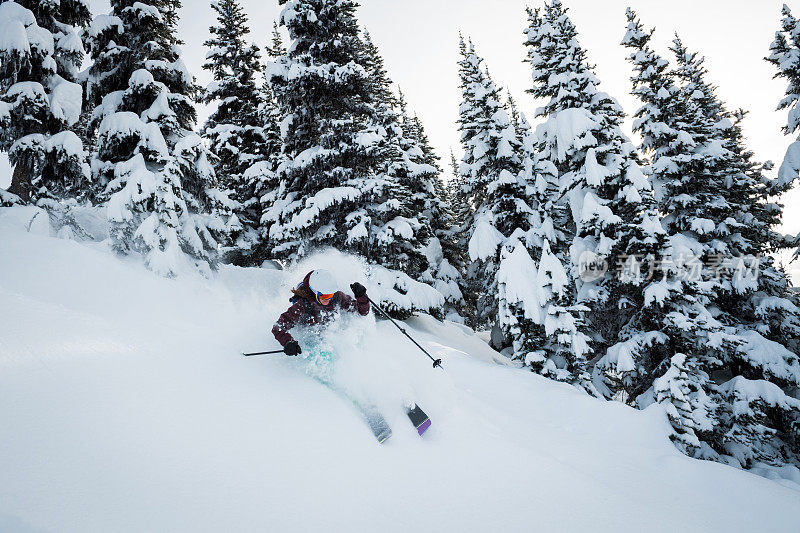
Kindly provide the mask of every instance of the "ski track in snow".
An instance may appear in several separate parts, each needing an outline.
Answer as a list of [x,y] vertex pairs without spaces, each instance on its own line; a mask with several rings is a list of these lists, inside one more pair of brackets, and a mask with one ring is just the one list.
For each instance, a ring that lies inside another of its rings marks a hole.
[[[379,446],[350,403],[304,374],[304,360],[281,357],[242,358],[239,351],[277,347],[268,330],[287,305],[288,288],[306,273],[225,267],[210,281],[189,273],[174,281],[158,278],[130,259],[123,261],[97,247],[28,233],[0,217],[0,516],[1,532],[206,531],[697,531],[797,531],[800,491],[726,466],[684,458],[668,441],[668,423],[657,407],[642,411],[594,400],[575,389],[493,361],[503,360],[482,341],[459,327],[422,316],[409,321],[409,332],[444,360],[445,371],[434,371],[426,357],[388,323],[370,318],[339,323],[330,344],[339,351],[353,344],[340,363],[346,385],[372,397],[394,429],[394,437]],[[421,440],[403,413],[402,398],[411,394],[433,419],[432,427]]]

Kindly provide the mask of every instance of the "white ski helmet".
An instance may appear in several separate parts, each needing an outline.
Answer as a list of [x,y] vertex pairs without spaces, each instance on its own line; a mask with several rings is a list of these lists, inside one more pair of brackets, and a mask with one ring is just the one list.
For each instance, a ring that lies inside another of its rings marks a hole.
[[309,279],[309,287],[314,293],[328,295],[336,293],[338,290],[338,286],[335,280],[329,271],[321,269],[313,271]]

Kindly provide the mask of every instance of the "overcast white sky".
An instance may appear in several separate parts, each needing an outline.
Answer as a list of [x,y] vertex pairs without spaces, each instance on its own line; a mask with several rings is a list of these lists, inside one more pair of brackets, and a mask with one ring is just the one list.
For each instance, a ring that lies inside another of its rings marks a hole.
[[[781,161],[790,140],[779,131],[786,115],[774,110],[783,93],[784,82],[772,79],[774,68],[763,60],[780,21],[782,0],[564,0],[579,31],[581,41],[596,69],[604,90],[618,99],[629,114],[639,105],[630,94],[630,65],[625,61],[626,51],[619,44],[625,32],[625,8],[630,5],[637,10],[646,27],[656,26],[655,44],[663,56],[676,30],[688,46],[706,56],[711,78],[730,107],[743,107],[751,111],[745,127],[753,149],[762,160]],[[526,26],[525,5],[540,6],[539,0],[362,0],[358,20],[368,28],[383,54],[391,77],[402,87],[413,110],[419,114],[437,151],[446,164],[451,146],[458,156],[458,132],[455,124],[460,97],[457,72],[458,32],[472,38],[498,84],[510,90],[532,122],[535,104],[524,92],[531,85],[522,33]],[[185,62],[202,85],[208,82],[207,73],[201,69],[205,53],[202,43],[208,36],[208,28],[215,20],[207,0],[184,0],[180,33],[185,42]],[[276,0],[242,0],[252,26],[251,40],[264,46],[280,10]],[[786,232],[800,233],[800,201],[800,190],[784,197],[787,207]],[[109,9],[107,0],[90,0],[95,13],[104,13]],[[800,1],[788,3],[800,16]]]

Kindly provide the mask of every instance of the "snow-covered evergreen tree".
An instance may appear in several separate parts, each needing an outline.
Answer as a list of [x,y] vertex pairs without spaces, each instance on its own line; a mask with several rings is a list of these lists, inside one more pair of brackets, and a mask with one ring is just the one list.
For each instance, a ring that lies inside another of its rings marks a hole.
[[[726,186],[721,192],[730,216],[722,221],[719,239],[725,242],[725,253],[732,258],[718,269],[725,275],[715,294],[720,307],[743,329],[755,331],[798,352],[800,335],[800,315],[786,273],[775,265],[775,261],[770,255],[793,246],[791,240],[776,231],[782,220],[783,206],[774,201],[775,196],[789,190],[780,178],[775,180],[769,178],[764,171],[771,169],[771,163],[764,165],[754,160],[754,153],[747,147],[741,124],[747,114],[744,110],[729,111],[716,94],[716,88],[707,83],[703,59],[696,54],[688,52],[680,41],[676,40],[678,75],[685,85],[685,91],[692,93],[702,112],[713,125],[712,135],[715,143],[720,143],[723,149],[718,170]],[[745,276],[744,269],[756,270],[758,274]]]
[[[270,223],[268,213],[274,204],[279,194],[277,170],[282,161],[285,161],[281,131],[282,118],[280,109],[270,82],[270,76],[265,69],[258,113],[260,123],[263,128],[267,148],[266,152],[270,154],[269,159],[257,163],[249,168],[246,173],[247,180],[254,183],[260,183],[262,188],[260,200],[261,218],[259,228],[261,249],[271,257],[272,251],[269,246],[269,229]],[[270,45],[266,47],[267,57],[271,60],[275,60],[287,53],[277,22],[274,22]]]
[[359,29],[355,17],[356,2],[324,0],[282,0],[281,22],[288,30],[293,43],[286,55],[269,64],[270,81],[283,116],[282,135],[286,159],[278,170],[280,194],[266,219],[271,223],[269,236],[274,256],[288,258],[301,258],[318,246],[330,245],[345,250],[360,252],[364,241],[368,240],[370,222],[364,209],[364,196],[370,189],[367,181],[374,179],[380,164],[380,149],[387,139],[378,132],[370,129],[378,119],[371,93],[373,86],[365,68]]
[[366,247],[361,253],[385,266],[408,273],[415,279],[420,279],[429,266],[425,251],[431,236],[431,228],[426,219],[425,210],[435,192],[433,183],[437,175],[437,168],[422,162],[423,152],[411,137],[411,129],[404,122],[399,99],[394,93],[392,81],[385,69],[384,62],[368,31],[363,31],[363,63],[372,86],[371,93],[376,113],[376,131],[386,139],[380,150],[378,173],[366,195],[365,214],[370,221],[370,237],[363,241]]
[[258,84],[263,67],[258,47],[245,41],[250,31],[246,14],[237,0],[220,0],[211,4],[217,15],[218,24],[210,29],[212,37],[204,43],[209,49],[204,68],[212,73],[213,80],[204,94],[203,102],[219,106],[204,125],[203,135],[208,139],[211,151],[216,157],[215,170],[221,185],[239,205],[235,211],[243,233],[238,236],[232,256],[234,263],[261,264],[268,254],[261,241],[262,196],[268,193],[273,181],[274,151],[278,148],[264,120],[274,118],[268,113],[263,116],[263,99],[272,96]]
[[[682,352],[695,354],[708,351],[710,336],[718,334],[720,325],[712,319],[705,305],[708,295],[696,285],[698,280],[682,277],[676,256],[652,197],[645,196],[643,223],[651,237],[637,242],[630,256],[618,265],[623,271],[618,279],[619,285],[617,316],[622,324],[616,343],[610,346],[596,366],[604,370],[608,381],[609,370],[621,375],[618,384],[607,383],[612,393],[624,392],[623,399],[632,402],[651,386],[656,372],[663,372],[675,354]],[[675,132],[666,126],[664,114],[672,112],[671,103],[678,92],[668,72],[669,64],[653,52],[649,45],[651,34],[645,31],[632,10],[628,10],[629,26],[622,44],[632,50],[629,59],[634,66],[633,92],[645,105],[635,113],[634,129],[643,139],[642,149],[645,154],[660,153],[675,145]],[[652,176],[659,171],[647,166],[646,172]]]
[[[422,272],[427,268],[422,251],[426,242],[422,226],[409,207],[415,175],[402,175],[407,167],[393,132],[399,130],[387,79],[376,77],[382,67],[363,39],[355,15],[357,3],[351,0],[282,0],[281,20],[293,41],[286,54],[268,65],[269,78],[282,116],[283,159],[277,171],[278,185],[275,201],[265,214],[264,221],[269,227],[269,241],[273,255],[279,258],[298,260],[319,247],[328,246],[364,256],[372,263]],[[410,277],[399,274],[387,292],[397,292],[399,297],[386,297],[384,302],[396,315],[405,315],[417,308],[437,312],[442,303],[441,295],[414,299],[405,295]]]
[[[632,49],[631,60],[635,66],[634,92],[644,103],[634,127],[644,138],[643,148],[651,159],[649,170],[667,234],[669,267],[663,279],[645,288],[645,304],[653,300],[660,304],[642,317],[649,318],[652,343],[649,350],[641,350],[642,345],[622,346],[638,353],[642,390],[651,381],[654,387],[638,398],[640,406],[655,401],[665,405],[676,433],[677,446],[696,457],[733,461],[746,468],[757,462],[776,464],[797,460],[798,410],[786,393],[800,381],[800,364],[796,355],[780,344],[795,336],[796,309],[784,274],[765,255],[786,241],[773,230],[781,210],[767,198],[775,188],[745,146],[737,114],[729,113],[706,80],[702,61],[676,38],[673,48],[677,68],[673,71],[650,47],[651,32],[645,32],[632,10],[628,13],[629,25],[624,44]],[[748,269],[766,269],[761,277]]]
[[697,435],[709,435],[713,433],[717,422],[718,406],[706,393],[709,381],[708,375],[698,368],[697,360],[678,353],[672,357],[665,373],[653,382],[653,391],[655,401],[664,406],[669,420],[674,430],[671,438],[677,447],[686,454],[694,456],[702,456],[704,446]]
[[409,160],[418,171],[425,188],[420,195],[420,204],[423,208],[421,215],[424,223],[429,229],[431,237],[425,253],[428,261],[428,270],[420,277],[423,281],[432,285],[445,297],[445,315],[455,321],[463,322],[467,313],[464,292],[463,272],[466,264],[466,252],[457,244],[458,224],[452,206],[451,191],[443,179],[438,157],[435,153],[419,117],[409,115],[404,96],[401,91],[399,95],[399,106],[403,135],[407,140],[408,148],[406,152]]
[[270,44],[266,46],[265,50],[269,58],[276,59],[285,55],[286,55],[287,51],[286,47],[285,47],[278,23],[274,20],[272,33],[270,39]]
[[[677,38],[673,50],[676,55],[677,75],[682,83],[684,92],[690,95],[710,125],[709,152],[721,151],[713,172],[719,175],[724,186],[719,192],[727,212],[722,220],[711,218],[716,226],[714,248],[717,254],[724,254],[725,260],[713,259],[718,279],[714,287],[714,303],[721,313],[720,320],[731,325],[744,341],[730,359],[723,361],[722,368],[736,376],[721,386],[726,403],[727,432],[723,440],[724,450],[746,467],[757,461],[778,464],[788,459],[800,465],[800,427],[800,403],[793,402],[785,396],[800,384],[800,360],[797,355],[800,344],[800,301],[792,291],[785,272],[776,266],[770,254],[791,247],[791,241],[776,231],[782,217],[782,207],[770,197],[788,189],[782,179],[772,180],[763,174],[771,165],[763,165],[754,160],[754,153],[747,148],[741,125],[745,111],[730,112],[716,94],[716,89],[705,80],[707,72],[700,57],[688,51]],[[746,402],[752,414],[741,418],[741,402]]]
[[506,315],[498,315],[502,288],[498,286],[498,275],[504,255],[502,246],[507,239],[526,235],[531,227],[532,208],[527,204],[526,187],[521,174],[520,145],[515,129],[501,100],[500,93],[487,70],[482,68],[482,59],[476,54],[472,42],[467,47],[462,38],[460,69],[463,101],[460,110],[460,126],[462,133],[462,144],[465,152],[460,171],[463,177],[465,199],[476,210],[466,229],[470,260],[469,279],[477,295],[477,326],[506,327]]
[[616,265],[618,258],[630,256],[635,244],[650,238],[643,217],[644,203],[650,194],[648,183],[638,164],[636,150],[622,132],[623,111],[615,100],[598,89],[599,83],[577,39],[577,31],[560,0],[553,0],[541,11],[529,10],[529,28],[526,33],[534,84],[531,94],[547,101],[537,114],[546,120],[536,131],[536,159],[530,181],[539,192],[539,217],[544,225],[537,231],[539,238],[547,238],[552,253],[560,262],[572,281],[565,311],[573,316],[567,323],[576,325],[570,340],[559,352],[547,356],[559,374],[591,391],[593,387],[588,381],[589,357],[593,349],[602,354],[604,347],[614,342],[621,324],[608,311],[608,306],[618,304],[617,296],[612,290],[616,284],[615,271],[587,271],[585,265]]
[[0,4],[0,113],[0,150],[7,152],[14,169],[9,192],[28,201],[82,197],[86,194],[89,175],[86,152],[80,137],[75,133],[82,111],[82,87],[75,81],[84,56],[84,49],[77,31],[90,21],[89,6],[82,0],[49,1],[45,0],[3,0]]
[[464,193],[464,178],[460,172],[461,164],[451,149],[450,158],[450,177],[443,185],[443,192],[441,197],[446,199],[446,203],[452,216],[452,221],[449,232],[442,236],[442,242],[453,251],[448,261],[459,273],[459,286],[463,299],[460,303],[457,311],[467,324],[471,325],[475,324],[475,302],[467,276],[469,260],[468,256],[467,223],[474,212]]
[[524,143],[525,135],[530,132],[531,128],[524,114],[520,111],[514,98],[509,89],[506,98],[507,102],[506,106],[510,115],[511,122],[517,134],[518,140],[520,144]]
[[110,14],[96,17],[85,36],[92,59],[87,88],[88,101],[95,106],[90,125],[97,139],[92,166],[98,197],[108,201],[108,215],[113,246],[120,253],[139,252],[145,255],[148,267],[164,275],[176,275],[182,251],[205,263],[214,261],[218,248],[232,229],[220,214],[230,212],[231,202],[217,187],[212,161],[200,137],[193,132],[196,120],[195,99],[197,89],[181,58],[176,30],[180,0],[152,0],[148,3],[125,0],[112,0]]
[[[776,77],[786,79],[787,87],[784,98],[779,103],[778,110],[788,110],[787,122],[783,127],[783,132],[787,135],[796,134],[800,128],[800,25],[788,6],[783,4],[780,28],[776,33],[774,40],[770,47],[770,54],[766,59],[777,68]],[[781,165],[777,182],[782,187],[791,187],[800,172],[800,139],[790,145]]]

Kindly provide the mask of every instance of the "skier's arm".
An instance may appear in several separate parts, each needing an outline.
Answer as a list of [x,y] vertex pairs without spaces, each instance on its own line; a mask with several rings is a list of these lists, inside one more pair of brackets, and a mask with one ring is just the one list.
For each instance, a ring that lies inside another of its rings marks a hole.
[[365,316],[369,314],[371,307],[368,297],[364,296],[356,299],[357,309],[360,315]]
[[272,328],[272,332],[278,342],[285,347],[288,342],[294,340],[292,336],[289,332],[299,321],[303,314],[303,302],[297,302],[281,315],[276,323]]
[[362,316],[366,316],[369,314],[371,306],[368,297],[365,295],[355,299],[341,292],[340,297],[340,303],[343,309],[352,312],[357,312]]

